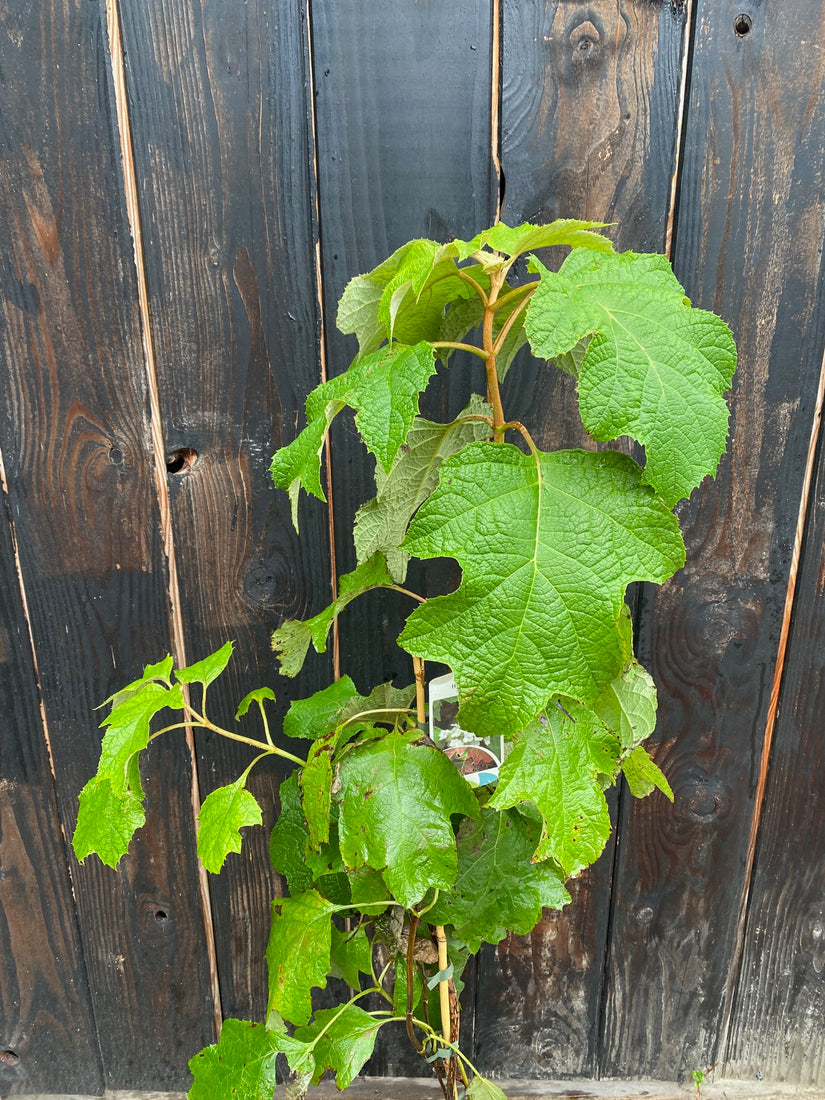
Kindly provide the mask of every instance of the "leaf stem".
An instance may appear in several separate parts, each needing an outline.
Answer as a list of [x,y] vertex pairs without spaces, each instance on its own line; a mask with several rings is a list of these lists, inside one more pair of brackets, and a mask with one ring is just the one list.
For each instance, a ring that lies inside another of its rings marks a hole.
[[497,305],[497,295],[505,280],[504,272],[499,271],[491,273],[491,289],[484,312],[482,331],[482,346],[488,353],[485,363],[487,386],[487,400],[493,411],[493,434],[494,442],[503,443],[503,431],[504,418],[497,372],[494,333],[494,321]]
[[436,349],[443,348],[450,348],[456,350],[462,350],[473,354],[486,360],[490,354],[482,348],[467,343],[447,341],[432,341],[431,346]]
[[[258,749],[262,749],[265,753],[278,755],[302,766],[306,766],[307,761],[277,746],[267,744],[258,740],[234,733],[215,724],[196,711],[191,705],[186,708],[196,722],[193,723],[229,739]],[[194,724],[190,721],[187,725]]]
[[499,332],[494,345],[494,351],[496,355],[499,353],[509,332],[518,316],[522,313],[531,300],[532,292],[525,296],[513,310]]
[[408,596],[413,599],[421,603],[427,602],[426,598],[410,590],[398,585],[388,585],[387,588]]
[[534,457],[538,458],[539,452],[537,447],[529,432],[521,422],[517,421],[511,421],[506,423],[502,426],[503,430],[518,430],[527,443]]
[[460,278],[472,287],[486,309],[488,305],[488,296],[480,285],[463,268],[456,268],[456,272]]

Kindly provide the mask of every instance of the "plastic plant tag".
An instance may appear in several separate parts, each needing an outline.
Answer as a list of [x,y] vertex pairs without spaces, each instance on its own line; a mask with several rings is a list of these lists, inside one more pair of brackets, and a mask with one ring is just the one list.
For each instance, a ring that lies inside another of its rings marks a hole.
[[452,672],[430,680],[429,687],[429,733],[432,740],[452,761],[467,781],[475,785],[483,786],[497,781],[499,768],[506,752],[503,737],[490,737],[483,739],[459,726],[456,721],[458,706],[458,691]]

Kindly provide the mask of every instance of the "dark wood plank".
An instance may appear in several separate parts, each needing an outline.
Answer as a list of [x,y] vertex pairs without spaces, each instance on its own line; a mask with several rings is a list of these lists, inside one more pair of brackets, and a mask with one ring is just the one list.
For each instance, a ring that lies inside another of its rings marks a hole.
[[[822,201],[817,183],[823,171],[822,57],[821,5],[812,1],[789,8],[779,3],[751,6],[699,3],[677,227],[675,266],[695,304],[719,310],[733,326],[741,353],[734,393],[731,442],[716,482],[703,485],[680,511],[686,528],[689,566],[646,604],[641,645],[660,688],[659,762],[668,775],[677,797],[672,809],[656,798],[635,804],[624,829],[610,959],[604,1073],[674,1075],[712,1064],[722,1055],[717,1042],[732,967],[756,785],[822,353]],[[743,35],[742,12],[749,13],[751,32]],[[769,1037],[767,1049],[776,1052],[776,1036]]]
[[[809,1084],[825,1081],[825,980],[825,799],[820,778],[825,774],[825,740],[822,735],[825,617],[823,594],[825,527],[825,464],[820,450],[818,475],[811,495],[791,632],[771,753],[744,939],[744,946],[726,1062],[736,1074]],[[814,347],[825,348],[825,272],[820,271],[818,300],[809,338]]]
[[[209,689],[215,719],[231,722],[237,702],[248,690],[276,680],[268,634],[285,617],[306,617],[330,602],[330,574],[326,509],[302,509],[301,541],[292,530],[287,497],[272,488],[267,466],[275,447],[292,438],[305,393],[320,380],[306,46],[302,3],[203,4],[195,0],[124,5],[123,33],[161,412],[167,453],[193,451],[197,461],[169,474],[171,508],[181,582],[181,609],[188,658],[198,659],[232,638],[238,654],[227,677]],[[249,830],[243,857],[232,857],[211,884],[223,1012],[228,1016],[259,1016],[265,1011],[266,981],[264,957],[272,897],[282,889],[268,869],[268,830]],[[218,738],[198,737],[202,793],[237,777],[249,761],[250,753]],[[275,684],[282,714],[290,698],[311,693],[330,666],[326,657],[299,681]],[[262,768],[253,773],[250,787],[264,807],[266,826],[272,824],[279,774]]]
[[[502,82],[502,167],[506,185],[502,219],[510,224],[572,216],[619,223],[608,232],[619,248],[661,250],[665,242],[671,179],[674,171],[685,17],[667,5],[643,3],[556,3],[527,6],[504,2]],[[573,901],[562,912],[547,912],[530,937],[510,937],[481,956],[476,1053],[479,1067],[500,1074],[518,1073],[530,1076],[593,1074],[597,1067],[602,990],[614,847],[611,841],[598,863],[572,884]],[[544,447],[591,446],[578,418],[574,383],[526,356],[508,375],[505,396],[507,415],[530,423]]]
[[[323,283],[328,373],[334,376],[347,368],[358,348],[353,337],[343,337],[334,326],[338,299],[350,277],[369,270],[411,237],[447,238],[470,236],[494,221],[496,205],[491,136],[492,27],[490,6],[459,0],[436,0],[425,5],[409,0],[393,4],[391,16],[376,17],[376,6],[367,0],[312,4],[312,17]],[[355,602],[340,619],[341,667],[364,691],[382,681],[412,682],[411,660],[390,641],[399,633],[410,603],[394,593],[378,593]],[[354,567],[351,521],[358,506],[375,493],[372,469],[350,419],[341,414],[333,428],[332,453],[337,562],[339,575]],[[468,398],[472,366],[455,356],[448,377],[426,397],[422,407],[434,420],[456,415]],[[384,1032],[370,1068],[373,1073],[418,1073],[419,1060],[408,1048],[405,1036]],[[409,585],[420,592],[433,583],[443,591],[455,585],[455,573],[423,568],[410,573]],[[474,999],[471,986],[463,997],[462,1041],[471,1043]]]
[[[73,831],[78,793],[97,765],[101,737],[93,707],[140,671],[145,656],[168,647],[166,592],[146,409],[147,403],[129,233],[124,214],[101,8],[82,0],[13,4],[3,6],[0,63],[5,80],[0,165],[4,185],[0,213],[2,301],[0,308],[0,389],[4,393],[0,436],[54,764],[58,805],[66,835]],[[115,874],[93,858],[72,874],[107,1086],[186,1083],[185,1054],[211,1038],[210,985],[202,963],[204,932],[194,857],[194,824],[185,792],[189,781],[187,757],[159,746],[148,782],[148,824],[134,850]],[[36,873],[48,883],[50,871],[38,864]]]
[[53,780],[40,711],[36,673],[20,591],[6,499],[3,495],[0,528],[0,789],[0,1093],[7,1095],[67,1089],[84,1092],[102,1092],[103,1082],[88,983],[72,893],[67,855],[56,803]]

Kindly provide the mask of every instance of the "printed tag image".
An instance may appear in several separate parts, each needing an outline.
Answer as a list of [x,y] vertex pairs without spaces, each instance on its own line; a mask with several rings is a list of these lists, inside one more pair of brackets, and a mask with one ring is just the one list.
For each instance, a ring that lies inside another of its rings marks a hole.
[[450,758],[467,781],[475,785],[486,785],[498,780],[498,770],[505,753],[504,739],[500,737],[483,739],[472,733],[461,728],[456,721],[458,709],[458,693],[453,675],[449,673],[429,681],[429,733],[432,740]]

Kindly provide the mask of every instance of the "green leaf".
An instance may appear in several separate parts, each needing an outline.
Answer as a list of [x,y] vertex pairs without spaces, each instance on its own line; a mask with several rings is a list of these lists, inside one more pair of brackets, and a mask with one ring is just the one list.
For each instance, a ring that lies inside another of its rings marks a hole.
[[558,273],[550,272],[535,260],[532,266],[540,275],[540,283],[530,303],[525,324],[534,353],[550,360],[572,349],[580,339],[594,333],[578,371],[579,410],[586,430],[598,441],[629,435],[645,446],[645,478],[671,506],[690,493],[708,475],[714,473],[726,442],[729,412],[723,395],[730,387],[737,357],[731,331],[717,315],[691,307],[664,256],[628,253],[597,256],[580,249],[567,258]]
[[287,777],[280,785],[280,814],[270,834],[270,859],[274,870],[285,876],[290,893],[294,896],[309,890],[313,883],[313,873],[307,865],[306,856],[309,834],[304,820],[298,781],[297,770]]
[[516,227],[510,227],[503,223],[499,223],[491,228],[483,231],[470,241],[456,241],[451,243],[456,247],[459,258],[463,258],[483,248],[489,248],[511,258],[540,248],[559,246],[595,250],[602,253],[613,253],[613,245],[608,239],[591,230],[604,227],[605,223],[580,221],[569,219],[558,219],[545,225],[522,224]]
[[354,571],[339,578],[339,594],[337,599],[319,614],[305,621],[288,620],[272,634],[271,643],[280,665],[282,675],[293,677],[300,673],[311,641],[318,653],[325,652],[328,633],[333,621],[352,600],[374,588],[392,586],[395,582],[388,570],[386,561],[381,554],[374,554],[370,559],[357,567]]
[[[474,329],[478,328],[483,323],[484,309],[483,304],[478,296],[475,295],[469,299],[452,302],[443,317],[434,342],[466,342],[467,335]],[[446,368],[456,348],[438,348],[438,355]]]
[[[451,302],[476,296],[473,290],[457,273],[454,258],[457,250],[425,239],[409,241],[372,271],[354,278],[345,289],[338,306],[337,325],[343,333],[357,335],[361,357],[374,351],[391,335],[407,344],[438,338],[445,308]],[[474,272],[474,277],[486,289],[490,280],[481,272]]]
[[593,710],[619,738],[623,748],[630,749],[653,733],[656,722],[657,700],[656,688],[651,676],[635,659],[631,659],[615,679],[608,684],[593,705]]
[[303,808],[309,831],[311,845],[316,848],[329,841],[330,825],[331,786],[333,781],[332,758],[338,739],[337,730],[313,742],[308,755],[307,763],[301,771],[299,783],[301,788]]
[[301,488],[321,501],[326,500],[321,483],[321,457],[328,429],[335,416],[345,407],[342,401],[330,400],[324,407],[321,415],[316,415],[290,444],[278,450],[271,460],[270,471],[275,486],[287,491],[290,500],[292,521],[295,531],[299,531],[298,514],[298,502]]
[[199,827],[197,838],[198,855],[203,865],[210,872],[219,874],[229,853],[241,851],[242,841],[239,831],[243,827],[259,825],[263,822],[261,808],[252,794],[244,788],[248,773],[244,773],[236,782],[214,789],[203,802],[198,815]]
[[103,740],[97,775],[98,779],[109,778],[115,793],[121,796],[129,787],[129,769],[132,758],[147,747],[150,734],[150,723],[156,714],[166,708],[181,709],[185,706],[182,691],[178,684],[171,688],[149,680],[113,708],[102,724],[108,728]]
[[278,1030],[270,1030],[261,1023],[227,1019],[223,1023],[219,1042],[204,1049],[190,1060],[189,1068],[195,1080],[188,1094],[189,1100],[218,1100],[223,1097],[230,1097],[234,1100],[271,1100],[277,1084],[276,1063],[278,1053],[284,1053],[293,1071],[314,1070],[314,1059],[308,1045]]
[[467,1100],[507,1100],[507,1097],[500,1087],[493,1082],[478,1075],[471,1080],[467,1093]]
[[[407,1010],[407,981],[406,960],[400,956],[396,956],[394,971],[395,977],[393,992],[393,1010],[396,1015],[405,1015]],[[415,966],[413,973],[413,1014],[417,1016],[421,1007],[423,995],[423,981],[420,966]]]
[[314,1054],[316,1068],[312,1083],[316,1086],[327,1068],[335,1071],[338,1091],[346,1089],[372,1054],[379,1025],[375,1018],[354,1003],[342,1007],[322,1009],[317,1012],[312,1024],[297,1031],[295,1038],[304,1043],[315,1041]]
[[331,917],[336,907],[315,891],[308,891],[295,897],[275,900],[272,906],[273,917],[266,955],[269,975],[269,1009],[274,1008],[284,1019],[296,1025],[306,1024],[312,1012],[311,989],[316,986],[324,989],[330,969]]
[[524,801],[533,803],[542,815],[544,826],[533,860],[554,859],[560,866],[565,876],[575,875],[598,858],[609,836],[611,827],[607,805],[596,775],[599,769],[594,763],[590,742],[594,732],[598,732],[599,721],[583,707],[573,707],[570,712],[555,706],[519,734],[510,753],[501,766],[497,790],[488,805],[503,810]]
[[376,468],[377,497],[363,505],[357,513],[353,532],[358,561],[365,562],[377,551],[384,555],[390,572],[399,584],[404,581],[409,555],[400,548],[412,515],[436,488],[439,468],[445,459],[471,442],[490,437],[490,426],[482,421],[462,421],[462,417],[473,415],[491,415],[490,407],[475,394],[469,404],[456,420],[449,424],[439,424],[417,417],[389,474]]
[[199,682],[206,686],[215,680],[225,669],[231,657],[234,648],[233,643],[229,641],[213,654],[183,669],[176,670],[177,679],[181,682],[188,683]]
[[551,862],[530,863],[539,841],[540,828],[513,809],[499,811],[483,807],[480,820],[464,818],[457,835],[458,871],[454,886],[441,893],[435,906],[427,915],[428,923],[452,925],[474,954],[483,942],[497,944],[509,931],[519,935],[529,933],[539,921],[543,906],[560,908],[570,900],[557,866]]
[[632,794],[636,797],[645,797],[657,788],[673,803],[674,795],[667,779],[643,747],[637,746],[621,764],[621,768]]
[[262,704],[264,700],[268,700],[275,701],[276,697],[274,691],[267,687],[262,687],[249,692],[239,703],[234,717],[238,719],[245,715],[248,711],[250,706],[254,703]]
[[349,987],[356,990],[360,988],[360,974],[371,976],[372,946],[362,926],[351,932],[341,931],[333,923],[331,946],[331,972],[334,977],[344,980]]
[[379,740],[369,741],[349,752],[340,765],[341,794],[340,841],[342,855],[347,866],[354,869],[366,865],[383,871],[383,876],[394,897],[407,908],[419,901],[430,887],[442,888],[453,884],[457,868],[457,856],[450,814],[459,813],[475,816],[479,811],[471,789],[446,756],[433,746],[411,744],[417,733],[386,733]]
[[458,559],[464,572],[461,585],[453,594],[430,600],[412,613],[398,642],[412,654],[447,664],[454,672],[460,695],[459,725],[483,736],[509,735],[524,727],[554,693],[593,702],[625,664],[625,648],[618,625],[626,586],[633,580],[664,581],[684,563],[684,548],[676,519],[642,479],[639,467],[624,454],[574,451],[529,455],[508,444],[475,443],[443,462],[439,486],[413,519],[403,548],[423,558],[449,555]]
[[126,853],[134,833],[144,824],[145,816],[142,805],[142,790],[139,797],[132,789],[115,789],[110,779],[93,777],[80,792],[78,818],[72,842],[77,859],[82,863],[91,852],[97,854],[104,864],[114,868]]
[[324,737],[342,721],[349,706],[361,697],[349,675],[345,675],[307,698],[292,701],[283,723],[283,732],[287,737],[314,740]]

